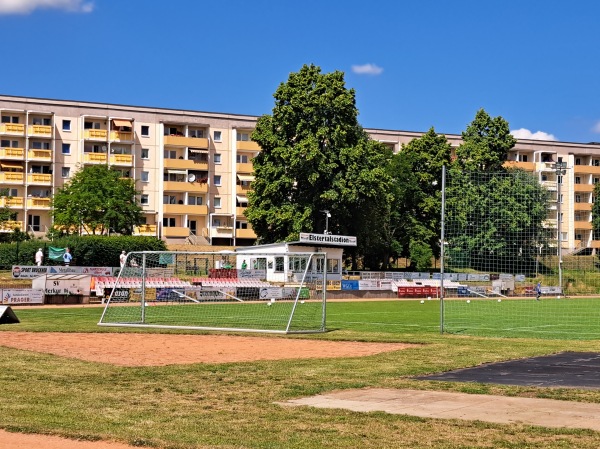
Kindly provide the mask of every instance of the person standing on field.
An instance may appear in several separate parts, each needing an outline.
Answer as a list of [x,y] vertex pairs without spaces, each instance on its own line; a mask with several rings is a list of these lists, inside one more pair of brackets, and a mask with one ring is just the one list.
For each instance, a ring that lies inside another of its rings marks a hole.
[[35,261],[37,266],[41,266],[43,262],[44,255],[42,249],[43,248],[39,248],[35,255]]
[[120,258],[120,266],[122,269],[125,265],[127,257],[126,252],[123,250],[121,254],[119,260]]
[[540,281],[535,288],[536,296],[536,300],[539,301],[541,296],[542,291],[541,288],[541,281]]

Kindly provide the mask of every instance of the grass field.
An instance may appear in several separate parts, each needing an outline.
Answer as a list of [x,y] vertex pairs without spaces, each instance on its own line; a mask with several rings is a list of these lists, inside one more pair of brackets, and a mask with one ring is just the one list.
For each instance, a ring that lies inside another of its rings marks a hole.
[[[141,447],[172,448],[437,448],[599,448],[600,433],[585,430],[551,429],[518,424],[508,425],[410,417],[380,413],[360,413],[336,409],[284,408],[273,402],[340,389],[369,387],[428,389],[473,393],[545,398],[600,403],[600,392],[575,389],[524,387],[415,380],[416,376],[491,362],[567,351],[600,351],[600,340],[505,338],[439,334],[439,302],[433,301],[328,302],[327,334],[273,338],[303,338],[337,340],[421,343],[410,349],[367,357],[312,360],[292,360],[134,368],[88,362],[0,347],[0,428],[15,431],[48,433],[89,440],[114,439]],[[126,339],[129,332],[159,332],[150,330],[97,327],[102,308],[16,309],[21,324],[0,326],[0,340],[4,331],[119,332]]]

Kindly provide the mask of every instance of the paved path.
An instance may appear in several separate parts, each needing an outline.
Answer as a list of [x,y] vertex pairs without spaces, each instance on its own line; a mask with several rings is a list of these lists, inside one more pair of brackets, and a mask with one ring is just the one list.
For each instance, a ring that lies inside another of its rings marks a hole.
[[377,389],[361,389],[334,392],[316,396],[291,400],[279,404],[287,406],[309,406],[321,408],[339,408],[362,412],[381,411],[393,414],[400,414],[430,418],[475,420],[505,424],[518,423],[548,427],[590,429],[600,431],[600,404],[581,403],[546,399],[539,399],[417,390]]

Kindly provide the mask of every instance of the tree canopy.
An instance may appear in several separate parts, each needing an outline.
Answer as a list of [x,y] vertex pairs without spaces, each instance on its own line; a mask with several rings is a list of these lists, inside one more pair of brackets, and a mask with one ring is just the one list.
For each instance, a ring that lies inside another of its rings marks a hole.
[[84,228],[88,233],[101,235],[113,232],[125,235],[131,235],[134,226],[140,224],[142,220],[142,209],[137,203],[134,179],[122,178],[120,173],[104,165],[89,165],[75,173],[71,181],[57,191],[52,200],[54,224],[62,229],[67,233],[78,233]]
[[[324,74],[315,65],[304,65],[299,72],[290,74],[287,82],[280,85],[274,94],[275,104],[271,115],[259,117],[252,139],[263,149],[253,160],[255,177],[249,196],[249,204],[246,215],[261,243],[296,240],[300,232],[321,232],[325,231],[326,211],[332,216],[328,220],[329,230],[337,234],[356,235],[360,244],[369,241],[372,248],[383,243],[375,226],[389,213],[391,180],[384,166],[391,156],[391,151],[381,143],[372,140],[359,124],[354,90],[346,88],[342,71]],[[369,249],[363,247],[356,250],[363,253]]]

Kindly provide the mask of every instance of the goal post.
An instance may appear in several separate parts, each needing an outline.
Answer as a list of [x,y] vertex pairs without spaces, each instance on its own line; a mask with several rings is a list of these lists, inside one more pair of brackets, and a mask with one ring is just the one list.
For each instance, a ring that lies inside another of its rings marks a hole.
[[110,292],[99,322],[100,326],[150,327],[161,328],[282,333],[301,333],[324,332],[326,328],[326,296],[327,274],[326,253],[237,253],[233,251],[209,252],[145,252],[129,252],[125,263],[117,276],[96,279],[97,288]]

